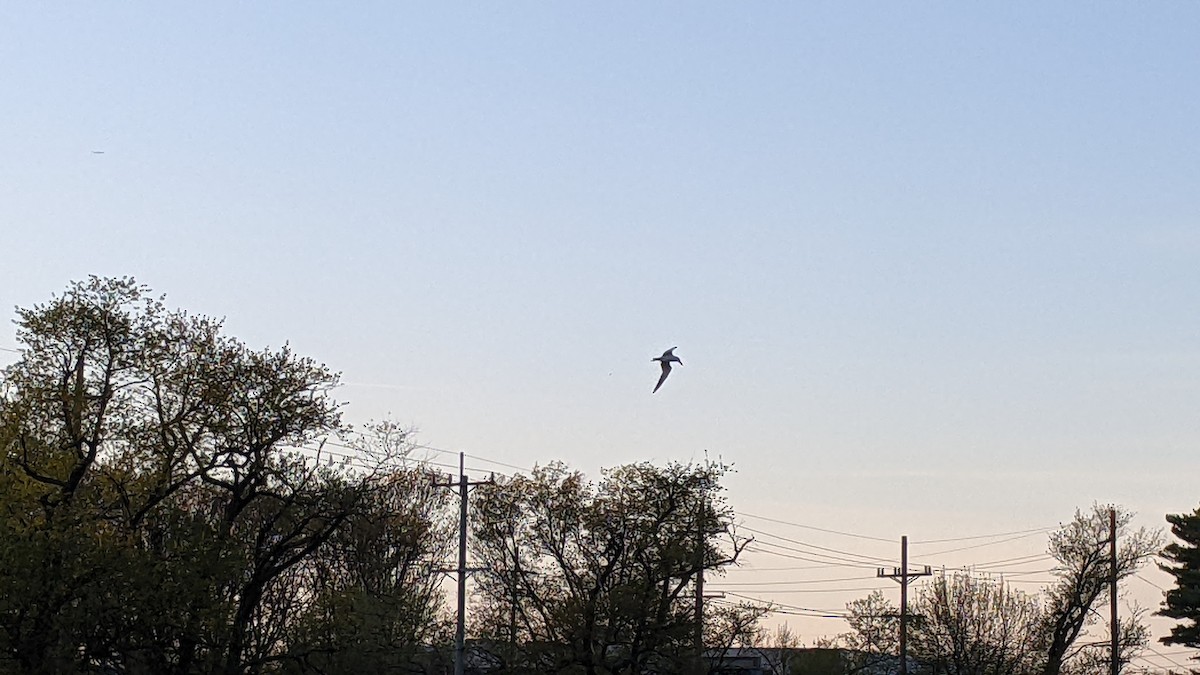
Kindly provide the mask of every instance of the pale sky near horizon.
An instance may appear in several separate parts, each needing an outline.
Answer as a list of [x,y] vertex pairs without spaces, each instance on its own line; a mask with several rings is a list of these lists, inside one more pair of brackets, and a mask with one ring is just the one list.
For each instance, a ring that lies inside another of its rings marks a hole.
[[[390,416],[419,428],[422,442],[524,467],[559,459],[590,473],[623,462],[722,458],[735,465],[728,498],[742,512],[893,541],[953,538],[1052,526],[1095,502],[1124,504],[1148,527],[1200,504],[1200,221],[1200,5],[1181,3],[518,3],[460,3],[5,5],[0,18],[0,307],[31,306],[86,275],[132,275],[192,312],[226,317],[228,331],[255,347],[285,343],[343,372],[349,421]],[[748,526],[818,545],[894,559],[899,546],[746,520]],[[960,552],[947,566],[1042,552],[1043,537]],[[838,608],[861,592],[777,595],[766,585],[753,594],[804,607]],[[649,359],[674,345],[684,363],[653,396],[658,369]],[[803,639],[845,628],[815,619],[800,625]],[[0,347],[16,348],[12,326],[0,331]],[[1158,591],[1142,587],[1142,604],[1156,605]],[[764,554],[758,566],[787,564]]]

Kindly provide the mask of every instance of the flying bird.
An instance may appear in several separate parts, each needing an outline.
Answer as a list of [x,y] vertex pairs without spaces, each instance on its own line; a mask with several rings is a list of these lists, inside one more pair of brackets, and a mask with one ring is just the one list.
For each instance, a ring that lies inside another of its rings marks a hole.
[[671,362],[682,364],[682,360],[675,356],[672,352],[678,347],[672,347],[664,352],[660,357],[653,358],[652,361],[659,361],[662,369],[662,373],[652,393],[657,392],[664,382],[672,369]]
[[92,154],[96,155],[105,154],[105,151],[101,150],[92,150],[91,153]]

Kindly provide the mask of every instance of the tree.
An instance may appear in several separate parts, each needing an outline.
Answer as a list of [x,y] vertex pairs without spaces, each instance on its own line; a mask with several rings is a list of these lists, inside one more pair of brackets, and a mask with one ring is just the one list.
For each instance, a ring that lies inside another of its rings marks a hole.
[[[690,591],[700,570],[714,572],[735,561],[746,542],[733,529],[731,509],[721,500],[719,481],[726,468],[716,464],[653,466],[644,462],[605,471],[599,484],[589,483],[582,475],[557,463],[480,490],[474,504],[472,547],[486,571],[479,576],[479,633],[507,646],[505,667],[536,672],[639,673],[651,668],[675,672],[694,666],[694,603]],[[740,618],[731,616],[725,626],[747,626]]]
[[335,540],[365,531],[392,489],[388,456],[368,458],[365,467],[330,466],[298,448],[344,432],[338,405],[329,395],[338,378],[327,367],[283,349],[256,351],[221,333],[220,322],[172,310],[131,279],[91,279],[46,303],[17,311],[18,339],[25,345],[18,361],[0,373],[0,565],[0,652],[22,673],[69,673],[103,668],[131,673],[239,673],[262,670],[288,658],[289,631],[313,606],[311,571]]
[[[705,656],[704,665],[717,672],[723,672],[728,668],[731,654],[736,654],[735,650],[751,649],[761,645],[765,637],[765,631],[760,623],[770,607],[758,603],[748,602],[729,603],[724,601],[708,602],[704,609],[703,643],[705,648]],[[768,656],[764,661],[771,666],[771,660]]]
[[300,617],[289,625],[288,642],[289,672],[330,675],[372,672],[394,672],[419,660],[422,646],[443,641],[450,635],[449,624],[440,609],[443,597],[438,577],[430,568],[430,561],[450,547],[452,524],[446,513],[449,493],[434,487],[433,476],[426,470],[413,468],[391,472],[363,506],[332,539],[330,543],[302,566],[296,586],[308,589],[314,598]]
[[838,636],[838,642],[848,650],[848,668],[851,672],[870,671],[877,665],[894,662],[899,652],[899,610],[886,599],[882,591],[875,590],[866,597],[847,602],[847,622],[851,630]]
[[937,672],[959,675],[1024,675],[1036,671],[1040,663],[1040,610],[1036,599],[1022,592],[1009,589],[1003,583],[961,572],[948,575],[940,574],[919,589],[913,607],[916,623],[909,646],[911,657]]
[[1166,519],[1171,525],[1172,535],[1179,540],[1166,546],[1161,556],[1172,564],[1160,564],[1159,567],[1174,577],[1174,587],[1167,591],[1162,608],[1158,614],[1185,622],[1171,628],[1170,635],[1161,638],[1161,643],[1200,648],[1200,508],[1188,514],[1167,514]]
[[[1077,511],[1073,520],[1050,535],[1049,553],[1059,564],[1053,572],[1057,579],[1036,598],[1009,590],[1001,584],[964,575],[937,578],[920,589],[912,610],[917,619],[910,627],[910,656],[930,667],[952,673],[1040,673],[1047,675],[1090,672],[1109,657],[1099,648],[1109,643],[1081,643],[1079,638],[1097,619],[1096,607],[1107,597],[1112,570],[1109,554],[1109,508],[1096,506],[1086,513]],[[842,641],[857,654],[855,667],[866,667],[896,653],[896,611],[878,592],[847,605],[852,632],[842,636]],[[1142,528],[1128,532],[1131,513],[1118,509],[1119,546],[1116,569],[1118,581],[1133,575],[1160,546],[1158,534]],[[1119,660],[1127,663],[1146,642],[1148,634],[1141,611],[1136,608],[1123,619],[1118,629]]]
[[[1107,598],[1113,571],[1109,553],[1110,545],[1109,508],[1095,505],[1087,512],[1077,511],[1073,520],[1051,534],[1048,553],[1059,563],[1053,574],[1058,578],[1045,592],[1042,634],[1046,636],[1045,657],[1042,670],[1043,675],[1056,675],[1065,671],[1072,660],[1089,658],[1083,654],[1085,647],[1078,644],[1078,639],[1087,627],[1096,621],[1096,606]],[[1160,533],[1143,528],[1127,531],[1133,514],[1115,506],[1119,546],[1116,564],[1117,581],[1130,577],[1156,553],[1161,545]],[[1127,618],[1120,630],[1121,659],[1127,662],[1145,641],[1147,632],[1140,622],[1140,613]]]

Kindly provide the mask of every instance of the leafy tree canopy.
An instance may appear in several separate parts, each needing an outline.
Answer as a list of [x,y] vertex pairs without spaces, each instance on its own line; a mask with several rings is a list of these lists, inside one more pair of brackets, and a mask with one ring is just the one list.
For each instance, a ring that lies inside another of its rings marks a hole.
[[389,615],[362,621],[365,634],[390,636],[389,646],[418,640],[438,602],[429,571],[417,571],[414,562],[438,542],[440,503],[392,454],[352,451],[358,465],[328,465],[320,453],[298,449],[347,432],[331,394],[339,378],[326,367],[287,348],[255,350],[222,333],[220,321],[172,309],[133,279],[90,278],[45,303],[17,311],[17,337],[23,345],[18,361],[0,372],[0,566],[0,668],[30,674],[109,671],[159,674],[260,672],[287,664],[307,670],[310,655],[346,644],[331,638],[322,620],[349,605],[374,608],[362,615]]

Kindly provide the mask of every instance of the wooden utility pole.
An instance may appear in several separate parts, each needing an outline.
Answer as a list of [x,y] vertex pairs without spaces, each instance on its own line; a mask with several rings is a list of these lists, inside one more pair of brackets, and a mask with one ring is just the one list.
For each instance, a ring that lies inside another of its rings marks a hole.
[[701,501],[697,518],[697,529],[695,549],[696,580],[694,592],[694,628],[693,643],[696,673],[701,674],[706,673],[708,669],[705,664],[704,623],[704,601],[709,598],[725,598],[724,592],[705,594],[704,590],[706,553],[707,547],[707,536],[721,530],[716,529],[710,530],[707,525],[708,504],[705,491],[701,489]]
[[694,672],[699,675],[705,672],[704,663],[704,641],[703,637],[704,617],[703,613],[704,599],[704,573],[706,538],[707,529],[705,523],[706,506],[705,501],[706,492],[701,488],[699,504],[697,510],[695,553],[696,577],[695,588],[693,649],[694,647]]
[[695,587],[695,599],[694,634],[693,638],[695,654],[698,666],[702,662],[704,649],[703,636],[704,573],[705,530],[703,514],[704,508],[703,502],[699,507],[700,513],[697,522],[697,535],[695,557],[695,562],[697,569]]
[[932,575],[931,566],[925,566],[922,572],[910,572],[908,568],[908,545],[907,536],[901,536],[901,566],[893,569],[892,573],[886,574],[883,568],[877,569],[877,577],[884,578],[891,578],[899,582],[901,591],[899,639],[900,663],[900,675],[908,675],[907,652],[907,626],[908,622],[907,601],[907,587],[914,578]]
[[[519,590],[518,586],[520,570],[520,562],[519,545],[514,545],[514,566],[511,578],[512,582],[511,593],[511,601],[509,617],[509,638],[510,646],[515,649],[517,641],[517,614],[519,598],[518,595]],[[514,541],[518,541],[514,536]]]
[[[473,486],[494,483],[494,476],[485,481],[470,482],[465,473],[465,453],[460,453],[460,472],[457,484],[460,502],[459,544],[457,574],[457,620],[455,646],[454,675],[465,675],[465,622],[466,580],[468,573],[476,570],[467,568],[468,491]],[[434,485],[440,487],[456,487],[452,480],[444,483],[435,481]]]
[[1111,573],[1110,577],[1110,619],[1111,641],[1111,675],[1119,675],[1120,668],[1118,607],[1117,605],[1118,585],[1117,532],[1117,525],[1115,508],[1110,507],[1109,512],[1110,538],[1109,536]]

